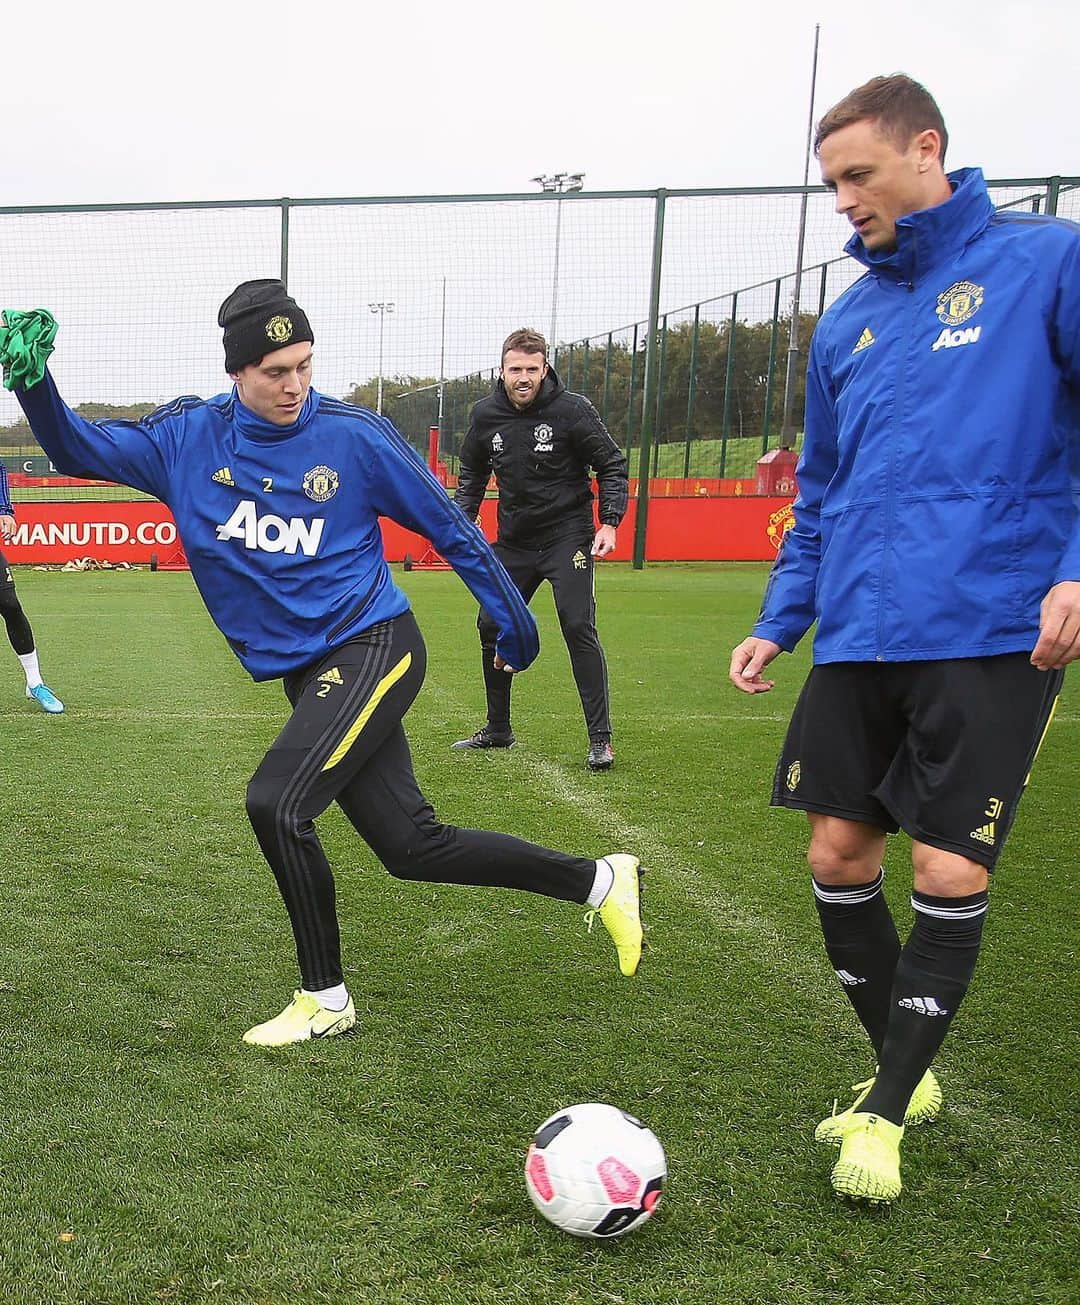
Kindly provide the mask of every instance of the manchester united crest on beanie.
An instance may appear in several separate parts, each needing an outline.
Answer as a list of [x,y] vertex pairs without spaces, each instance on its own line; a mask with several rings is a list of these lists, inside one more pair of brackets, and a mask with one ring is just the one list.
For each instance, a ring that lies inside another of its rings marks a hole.
[[289,295],[283,282],[278,279],[259,279],[243,282],[226,298],[219,309],[218,323],[224,330],[225,370],[232,373],[276,350],[300,342],[314,342],[313,333],[305,313]]

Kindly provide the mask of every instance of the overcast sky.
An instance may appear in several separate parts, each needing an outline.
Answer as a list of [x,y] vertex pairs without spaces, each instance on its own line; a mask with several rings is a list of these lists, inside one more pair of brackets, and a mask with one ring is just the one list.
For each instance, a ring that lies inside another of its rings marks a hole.
[[526,191],[538,172],[584,171],[589,190],[801,182],[814,22],[822,23],[817,114],[872,74],[902,70],[922,80],[937,97],[952,135],[949,164],[977,164],[996,177],[1080,173],[1076,102],[1080,7],[1074,0],[913,0],[902,6],[768,0],[757,4],[679,0],[557,0],[528,6],[464,0],[451,3],[249,0],[185,0],[172,6],[122,0],[55,0],[23,10],[5,26],[3,67],[6,146],[0,180],[0,205]]

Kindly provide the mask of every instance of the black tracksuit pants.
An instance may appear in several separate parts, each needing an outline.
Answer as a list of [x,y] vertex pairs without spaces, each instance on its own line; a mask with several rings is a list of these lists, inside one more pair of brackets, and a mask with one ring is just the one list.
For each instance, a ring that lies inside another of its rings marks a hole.
[[[592,534],[578,536],[572,535],[539,548],[521,548],[497,541],[492,548],[528,603],[544,580],[552,585],[557,614],[569,653],[590,740],[611,741],[611,729],[606,662],[596,629],[594,579],[595,561],[591,554]],[[501,732],[510,730],[510,702],[513,677],[493,667],[498,628],[483,609],[478,616],[489,729]]]
[[584,904],[593,883],[595,861],[549,850],[510,836],[442,824],[417,785],[401,720],[421,688],[427,660],[423,641],[411,612],[370,628],[314,664],[284,678],[284,689],[294,710],[247,787],[247,811],[262,850],[272,868],[292,924],[304,988],[313,991],[343,982],[333,876],[312,822],[335,800],[390,874],[403,879],[523,889]]

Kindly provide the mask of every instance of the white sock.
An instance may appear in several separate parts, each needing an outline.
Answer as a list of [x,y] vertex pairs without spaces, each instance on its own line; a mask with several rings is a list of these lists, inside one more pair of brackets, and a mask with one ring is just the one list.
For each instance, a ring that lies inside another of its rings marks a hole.
[[349,1000],[349,995],[345,984],[343,983],[325,989],[312,991],[304,989],[308,995],[313,996],[324,1008],[333,1012],[338,1012],[345,1009]]
[[24,670],[27,688],[35,687],[43,682],[39,667],[36,649],[27,654],[19,654],[18,658]]
[[596,863],[596,870],[591,890],[587,899],[587,904],[593,908],[599,908],[605,899],[613,885],[614,876],[612,868],[606,860],[600,858]]

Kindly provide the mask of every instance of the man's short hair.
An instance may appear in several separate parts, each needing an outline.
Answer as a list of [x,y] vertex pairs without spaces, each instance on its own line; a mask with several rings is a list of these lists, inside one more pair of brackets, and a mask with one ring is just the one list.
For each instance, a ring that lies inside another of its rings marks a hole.
[[906,148],[914,136],[928,129],[936,130],[941,139],[940,162],[944,162],[948,136],[940,110],[934,99],[922,85],[903,73],[874,78],[852,91],[828,111],[818,123],[814,141],[814,150],[817,155],[823,141],[832,133],[860,121],[872,120],[880,133],[887,138],[901,151]]
[[546,363],[547,359],[547,343],[544,337],[538,332],[529,328],[520,328],[511,333],[503,343],[500,364],[501,365],[507,353],[511,351],[518,351],[530,354],[542,354]]

